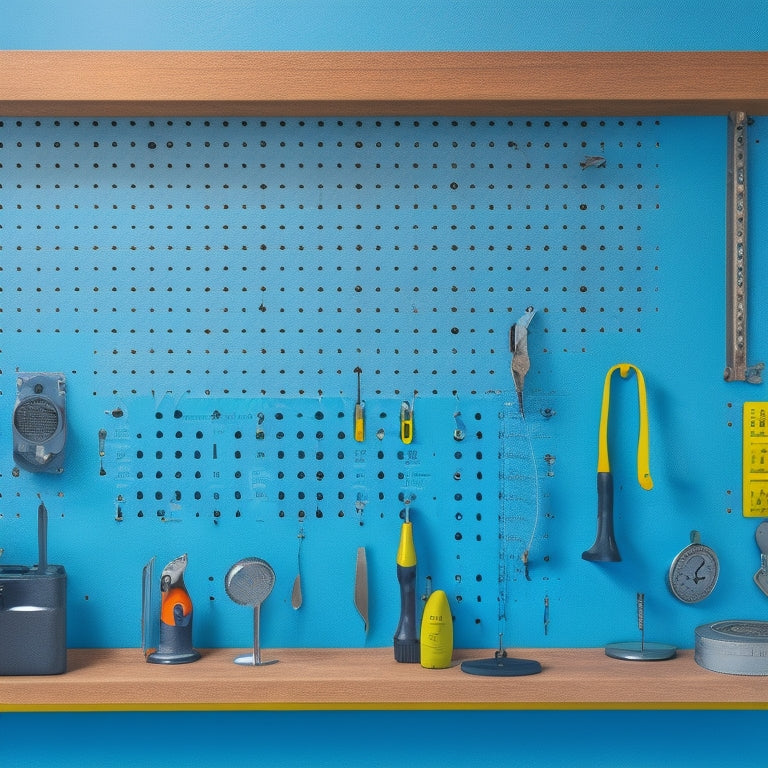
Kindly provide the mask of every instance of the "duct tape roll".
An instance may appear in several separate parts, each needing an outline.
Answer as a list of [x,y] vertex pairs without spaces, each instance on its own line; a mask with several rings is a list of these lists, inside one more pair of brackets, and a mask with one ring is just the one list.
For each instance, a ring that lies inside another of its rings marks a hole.
[[743,675],[768,675],[768,622],[752,620],[725,620],[699,626],[695,631],[695,649],[694,658],[697,664],[709,670],[728,674]]

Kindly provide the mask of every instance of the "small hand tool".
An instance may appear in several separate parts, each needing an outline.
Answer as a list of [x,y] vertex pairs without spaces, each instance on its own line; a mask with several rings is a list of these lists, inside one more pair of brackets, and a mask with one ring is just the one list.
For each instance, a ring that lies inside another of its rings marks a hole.
[[291,598],[292,609],[297,610],[301,607],[303,600],[301,580],[302,582],[301,563],[301,553],[304,536],[303,526],[301,526],[297,537],[299,541],[297,557],[297,574],[293,584]]
[[100,462],[100,468],[99,472],[100,476],[106,475],[106,470],[105,470],[103,461],[105,454],[105,443],[107,435],[107,430],[103,429],[99,429],[98,436],[98,446]]
[[511,370],[517,395],[519,408],[521,416],[525,416],[523,400],[524,380],[530,368],[530,361],[527,342],[528,328],[536,310],[530,305],[521,318],[510,328],[510,350],[512,354]]
[[416,607],[416,592],[415,588],[417,559],[414,545],[412,524],[409,519],[409,510],[407,505],[405,511],[405,518],[401,528],[400,541],[396,559],[397,567],[397,576],[400,588],[401,611],[398,625],[394,637],[394,654],[396,662],[407,663],[420,663],[420,647],[417,635],[415,605]]
[[601,156],[585,156],[583,161],[580,162],[580,166],[583,170],[589,167],[605,167],[606,163],[605,157]]
[[368,603],[369,599],[368,582],[368,575],[366,549],[362,546],[357,549],[355,578],[354,591],[354,604],[357,610],[364,622],[364,629],[367,635],[369,627]]
[[635,372],[637,380],[639,408],[639,431],[637,455],[637,476],[640,486],[645,490],[653,489],[653,484],[649,467],[649,444],[647,398],[644,378],[639,368],[627,363],[621,363],[610,368],[605,377],[599,431],[597,479],[598,509],[597,534],[596,540],[592,547],[581,554],[583,559],[595,562],[619,562],[621,558],[614,536],[613,521],[613,478],[610,467],[608,448],[608,426],[611,378],[614,372],[618,369],[622,378],[627,378],[631,369]]
[[461,411],[456,411],[453,415],[455,422],[455,426],[453,434],[454,441],[460,442],[464,440],[466,436],[466,427],[461,416]]
[[364,404],[361,398],[361,377],[362,369],[358,366],[353,370],[357,375],[357,398],[354,410],[354,439],[358,442],[363,442],[365,433],[364,414]]
[[405,444],[410,444],[413,439],[413,414],[415,403],[416,390],[414,393],[414,400],[412,404],[405,401],[401,402],[400,417],[400,433],[401,441]]

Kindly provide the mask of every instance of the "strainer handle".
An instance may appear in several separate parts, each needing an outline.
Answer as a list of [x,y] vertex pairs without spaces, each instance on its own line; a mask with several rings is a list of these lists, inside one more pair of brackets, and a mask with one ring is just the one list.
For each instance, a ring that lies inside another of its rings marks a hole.
[[253,629],[253,653],[254,665],[261,665],[260,636],[260,612],[261,604],[259,603],[254,606]]

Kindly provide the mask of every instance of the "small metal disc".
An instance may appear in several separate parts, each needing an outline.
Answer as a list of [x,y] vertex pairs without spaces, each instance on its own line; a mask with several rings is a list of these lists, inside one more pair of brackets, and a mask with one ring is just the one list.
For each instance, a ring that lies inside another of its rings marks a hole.
[[698,532],[694,531],[691,538],[692,542],[675,557],[670,567],[668,575],[668,585],[674,596],[683,602],[689,604],[698,602],[708,597],[715,588],[719,575],[719,561],[715,552],[709,547],[700,543],[698,536]]
[[645,661],[654,661],[671,659],[676,656],[676,647],[672,645],[661,643],[633,641],[612,643],[605,646],[605,653],[608,657],[624,660]]

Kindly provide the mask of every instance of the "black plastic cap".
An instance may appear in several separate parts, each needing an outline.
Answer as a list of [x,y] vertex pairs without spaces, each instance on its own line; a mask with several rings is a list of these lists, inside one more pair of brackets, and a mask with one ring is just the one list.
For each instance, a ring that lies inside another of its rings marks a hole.
[[402,663],[420,663],[420,645],[418,640],[402,640],[394,639],[394,656],[396,661]]

